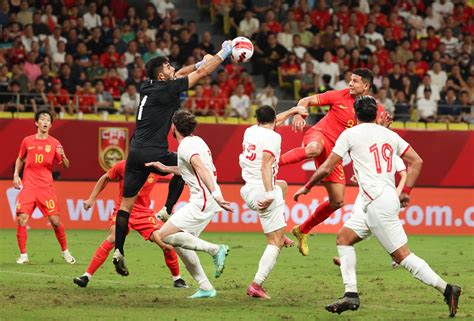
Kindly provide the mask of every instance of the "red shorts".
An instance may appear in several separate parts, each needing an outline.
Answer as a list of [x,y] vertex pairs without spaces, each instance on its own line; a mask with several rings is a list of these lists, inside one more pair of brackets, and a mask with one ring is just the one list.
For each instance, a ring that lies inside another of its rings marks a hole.
[[[332,142],[331,142],[325,137],[324,133],[318,130],[311,128],[305,134],[303,138],[303,147],[305,147],[311,143],[316,142],[322,145],[323,147],[322,153],[313,159],[317,168],[322,165],[329,156],[334,146]],[[346,181],[345,177],[344,168],[341,160],[336,166],[332,172],[324,180],[323,178],[323,182],[330,182],[343,184],[345,185]]]
[[37,206],[44,216],[59,215],[59,206],[57,198],[54,187],[46,187],[48,188],[34,189],[22,189],[20,193],[18,198],[17,205],[16,214],[23,214],[31,215]]
[[[151,234],[155,231],[160,229],[163,224],[163,222],[157,219],[154,215],[152,210],[148,211],[133,211],[130,215],[128,228],[137,231],[146,241],[150,240]],[[117,210],[114,210],[110,218],[110,225],[115,225],[116,220]]]

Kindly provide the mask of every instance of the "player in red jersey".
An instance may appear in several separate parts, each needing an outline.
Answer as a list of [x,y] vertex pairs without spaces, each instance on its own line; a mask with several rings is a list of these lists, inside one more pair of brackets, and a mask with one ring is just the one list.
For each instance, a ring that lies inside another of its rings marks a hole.
[[[298,103],[299,106],[330,106],[329,112],[315,125],[306,132],[303,139],[303,147],[296,148],[289,151],[281,156],[279,165],[283,166],[296,163],[313,157],[316,167],[320,166],[330,154],[338,137],[346,128],[350,128],[356,124],[354,105],[355,97],[368,94],[373,81],[373,74],[369,69],[360,68],[353,71],[348,88],[340,90],[333,90],[301,99]],[[328,193],[329,199],[318,206],[310,217],[300,225],[296,225],[291,231],[298,240],[298,248],[302,255],[307,256],[309,251],[307,240],[307,235],[311,229],[325,220],[335,211],[343,206],[344,202],[345,178],[343,165],[341,161],[335,168],[331,174],[322,181]],[[384,111],[383,107],[379,103],[378,124],[390,124],[390,118]],[[302,130],[305,125],[305,120],[299,114],[293,118],[293,129]]]
[[[18,224],[17,229],[17,240],[20,252],[20,257],[15,261],[19,264],[29,263],[29,261],[26,249],[27,233],[27,223],[29,217],[38,206],[43,215],[47,217],[53,228],[62,251],[62,255],[66,262],[73,264],[77,261],[68,250],[65,229],[59,218],[59,209],[57,197],[53,185],[52,169],[54,160],[65,168],[69,168],[69,162],[59,141],[48,134],[54,118],[49,110],[38,110],[35,115],[35,123],[37,127],[37,133],[24,138],[21,144],[19,154],[15,164],[13,184],[16,189],[22,189],[19,195],[16,210]],[[20,173],[23,167],[23,181],[20,177]]]
[[[90,279],[97,270],[106,260],[110,252],[114,248],[115,238],[115,225],[116,217],[123,195],[123,183],[126,161],[121,161],[116,163],[113,167],[98,180],[88,200],[85,201],[83,205],[85,210],[89,210],[95,203],[97,197],[110,181],[119,181],[119,196],[115,203],[116,205],[113,212],[110,217],[110,227],[108,236],[97,249],[86,271],[82,276],[74,278],[73,282],[81,287],[86,287]],[[129,222],[129,229],[133,229],[140,233],[144,239],[154,242],[154,233],[161,228],[164,223],[156,218],[150,206],[151,202],[150,195],[153,188],[159,179],[158,175],[151,173],[147,179],[139,193],[131,214]],[[174,287],[181,288],[187,288],[186,282],[181,278],[178,259],[176,252],[172,248],[166,251],[163,251],[166,263],[171,273],[174,283]]]

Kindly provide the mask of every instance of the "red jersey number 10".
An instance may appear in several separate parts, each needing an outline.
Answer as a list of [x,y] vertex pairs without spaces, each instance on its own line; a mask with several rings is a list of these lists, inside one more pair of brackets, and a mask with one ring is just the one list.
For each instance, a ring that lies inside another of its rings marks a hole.
[[256,151],[256,145],[244,142],[243,145],[243,154],[248,160],[253,161],[256,159],[256,154],[255,149]]
[[[392,170],[392,166],[393,150],[392,146],[386,143],[382,145],[381,151],[382,157],[385,161],[387,165],[386,170],[386,172],[391,172]],[[373,153],[376,167],[376,170],[378,174],[382,173],[382,168],[380,158],[380,152],[378,147],[377,144],[373,144],[370,148],[370,152]]]

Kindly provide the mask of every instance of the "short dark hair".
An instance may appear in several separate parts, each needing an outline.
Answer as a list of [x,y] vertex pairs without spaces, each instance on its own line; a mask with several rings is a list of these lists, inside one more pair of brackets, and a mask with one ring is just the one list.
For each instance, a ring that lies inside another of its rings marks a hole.
[[374,77],[373,73],[370,69],[366,68],[358,68],[354,70],[353,71],[352,73],[361,77],[363,81],[367,82],[369,85],[369,87],[372,87]]
[[191,135],[194,131],[197,126],[197,122],[194,115],[189,111],[185,110],[179,110],[174,113],[174,114],[172,118],[172,122],[175,126],[178,132],[185,137]]
[[268,105],[264,105],[256,109],[256,117],[258,122],[262,124],[270,123],[274,122],[276,117],[276,113],[274,108]]
[[54,118],[53,115],[49,109],[42,108],[42,109],[37,110],[37,112],[35,114],[35,122],[37,122],[42,114],[46,114],[50,116],[51,123],[53,123]]
[[376,119],[378,106],[376,100],[371,96],[360,96],[355,99],[354,108],[356,113],[357,119],[363,122],[372,122]]
[[162,68],[165,64],[169,63],[169,59],[165,56],[159,56],[149,60],[146,64],[145,69],[146,67],[146,73],[148,78],[153,80],[157,79],[160,68]]

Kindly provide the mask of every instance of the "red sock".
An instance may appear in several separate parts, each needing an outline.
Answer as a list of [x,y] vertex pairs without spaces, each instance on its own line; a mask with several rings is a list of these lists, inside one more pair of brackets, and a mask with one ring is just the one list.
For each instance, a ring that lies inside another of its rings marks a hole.
[[301,224],[299,228],[302,233],[307,234],[311,231],[312,228],[318,225],[328,218],[335,210],[330,206],[329,201],[324,201],[326,202],[321,203],[315,210],[313,214]]
[[16,235],[19,249],[21,254],[25,254],[26,252],[27,233],[27,229],[26,225],[24,226],[17,225],[17,233]]
[[114,243],[110,243],[108,240],[104,240],[102,244],[98,247],[86,271],[88,273],[92,276],[103,263],[104,263],[108,256],[110,252],[114,247]]
[[173,277],[174,276],[175,277],[180,275],[180,271],[178,259],[176,252],[173,250],[169,251],[163,251],[165,259],[166,264],[170,271]]
[[282,155],[281,156],[279,162],[279,166],[285,166],[285,165],[297,163],[307,158],[305,148],[303,147],[299,147],[291,150]]
[[64,251],[68,249],[66,235],[64,227],[62,223],[61,223],[56,227],[53,226],[56,236],[57,239],[61,247],[61,250]]

